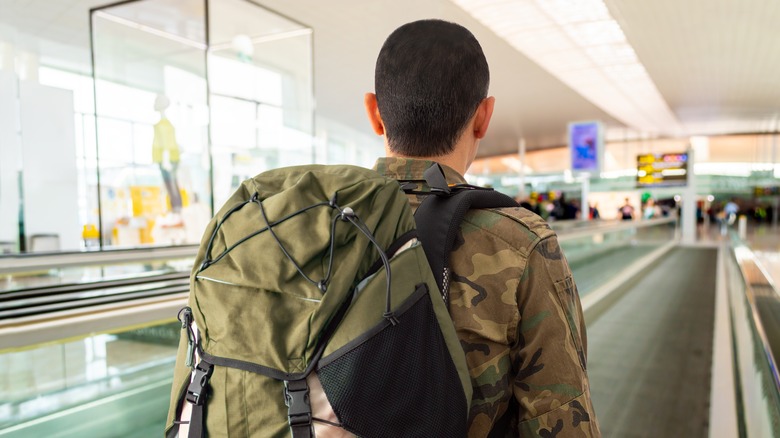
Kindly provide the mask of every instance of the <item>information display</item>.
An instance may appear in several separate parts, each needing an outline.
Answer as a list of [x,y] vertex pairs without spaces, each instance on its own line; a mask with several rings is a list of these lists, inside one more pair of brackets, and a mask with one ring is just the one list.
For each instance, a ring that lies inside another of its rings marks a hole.
[[592,172],[596,173],[600,172],[603,153],[603,128],[600,122],[596,121],[587,121],[583,122],[573,122],[568,125],[568,142],[571,156],[572,170],[576,172]]
[[670,153],[668,154],[642,154],[637,156],[637,187],[654,187],[685,186],[687,183],[688,169],[688,153]]
[[780,196],[780,186],[775,186],[767,187],[756,186],[754,189],[754,197],[776,196]]

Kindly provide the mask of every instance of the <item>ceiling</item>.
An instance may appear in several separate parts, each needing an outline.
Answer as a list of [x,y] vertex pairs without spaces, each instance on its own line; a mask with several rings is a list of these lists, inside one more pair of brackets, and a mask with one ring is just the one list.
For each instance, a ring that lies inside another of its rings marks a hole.
[[[566,123],[578,120],[602,120],[612,138],[644,136],[628,128],[519,52],[449,0],[329,0],[255,0],[261,4],[311,27],[314,32],[314,82],[317,113],[367,133],[371,133],[362,108],[363,93],[373,90],[373,67],[378,52],[386,36],[403,23],[424,18],[439,18],[457,22],[472,30],[484,48],[491,70],[491,94],[496,97],[496,108],[488,136],[483,140],[480,157],[516,152],[521,137],[529,150],[565,144]],[[780,129],[780,5],[777,0],[604,0],[607,6],[666,102],[688,135],[701,135],[744,132],[771,132]],[[0,40],[9,36],[20,47],[52,58],[67,53],[73,68],[89,66],[88,9],[106,2],[97,0],[0,0]],[[164,0],[169,4],[184,0]]]

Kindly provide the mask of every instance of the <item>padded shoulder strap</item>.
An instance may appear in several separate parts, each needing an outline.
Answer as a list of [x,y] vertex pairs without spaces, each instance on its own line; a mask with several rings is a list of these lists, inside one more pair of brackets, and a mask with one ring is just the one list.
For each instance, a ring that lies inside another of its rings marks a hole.
[[449,255],[453,248],[456,237],[464,216],[469,209],[512,207],[519,207],[512,198],[491,189],[464,186],[459,190],[458,186],[450,187],[434,187],[433,183],[441,186],[442,177],[428,178],[431,174],[435,175],[442,171],[437,164],[426,170],[426,179],[433,190],[431,195],[427,196],[416,211],[415,216],[418,238],[421,242],[438,285],[443,295],[447,298],[448,286],[446,282],[445,270],[448,266]]

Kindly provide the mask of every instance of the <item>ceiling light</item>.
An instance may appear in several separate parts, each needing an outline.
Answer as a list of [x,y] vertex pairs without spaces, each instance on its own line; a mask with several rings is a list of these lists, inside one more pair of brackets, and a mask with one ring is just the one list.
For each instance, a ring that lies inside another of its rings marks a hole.
[[495,1],[473,0],[451,0],[529,58],[595,105],[629,127],[642,132],[680,135],[683,130],[675,115],[671,111],[627,40],[622,28],[611,16],[603,0],[509,0]]
[[560,25],[582,22],[605,20],[612,19],[605,4],[601,1],[590,1],[586,2],[566,0],[547,0],[535,3],[539,8],[553,18]]
[[603,21],[588,22],[573,24],[561,28],[580,46],[585,47],[607,44],[624,43],[626,39],[624,34],[618,23],[613,20],[601,20]]
[[598,65],[604,66],[625,64],[629,64],[638,62],[637,57],[632,47],[626,43],[620,43],[616,44],[604,45],[598,46],[586,47],[585,51],[590,58]]

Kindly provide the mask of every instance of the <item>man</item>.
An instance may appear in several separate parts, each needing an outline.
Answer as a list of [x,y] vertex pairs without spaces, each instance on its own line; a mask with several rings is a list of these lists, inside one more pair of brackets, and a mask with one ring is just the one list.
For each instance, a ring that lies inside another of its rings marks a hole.
[[[577,289],[554,233],[540,217],[522,208],[472,210],[465,217],[451,260],[449,308],[468,361],[474,392],[469,421],[469,437],[530,436],[581,437],[601,436],[591,402],[586,367],[586,343],[584,322]],[[463,175],[476,156],[480,138],[485,137],[493,111],[494,97],[487,97],[489,75],[487,63],[479,43],[467,29],[455,24],[437,20],[426,20],[405,24],[390,35],[381,50],[376,63],[375,92],[365,95],[365,106],[374,131],[384,137],[387,158],[380,158],[374,169],[395,179],[418,181],[418,191],[429,191],[422,174],[435,161],[443,166],[448,183],[465,183]],[[413,208],[420,206],[420,196],[409,197]]]

